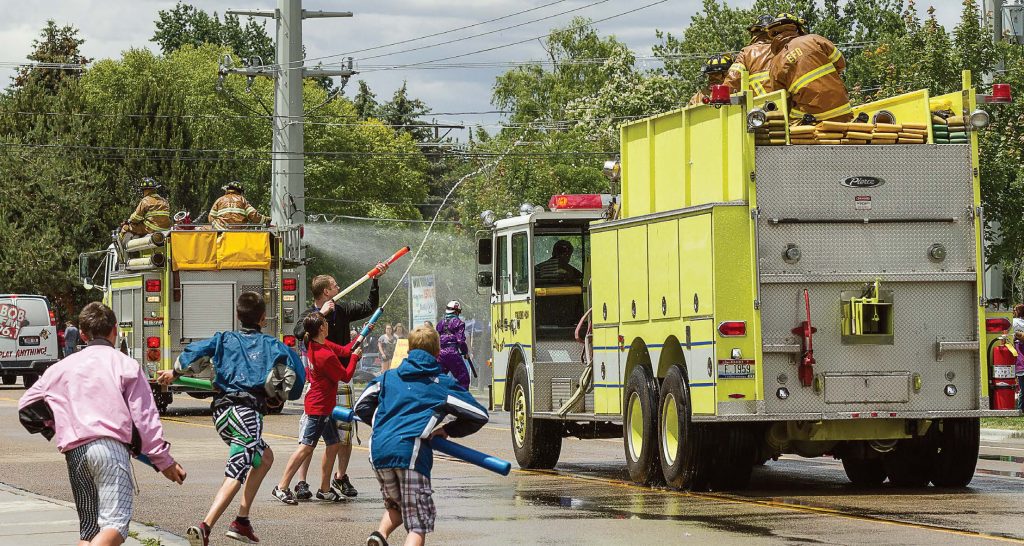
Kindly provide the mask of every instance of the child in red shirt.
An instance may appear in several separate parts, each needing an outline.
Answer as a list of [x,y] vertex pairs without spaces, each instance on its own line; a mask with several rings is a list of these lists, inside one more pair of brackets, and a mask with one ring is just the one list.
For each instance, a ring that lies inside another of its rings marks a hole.
[[298,448],[289,460],[280,483],[272,491],[273,496],[284,503],[294,505],[297,501],[289,487],[292,479],[302,463],[312,452],[322,436],[328,450],[323,460],[321,485],[315,496],[318,500],[337,502],[347,498],[330,486],[334,462],[340,448],[338,431],[331,415],[336,403],[339,383],[350,381],[361,356],[362,348],[352,349],[354,341],[344,347],[327,340],[328,324],[323,314],[316,312],[305,317],[303,324],[308,363],[307,377],[310,387],[304,400],[305,419]]

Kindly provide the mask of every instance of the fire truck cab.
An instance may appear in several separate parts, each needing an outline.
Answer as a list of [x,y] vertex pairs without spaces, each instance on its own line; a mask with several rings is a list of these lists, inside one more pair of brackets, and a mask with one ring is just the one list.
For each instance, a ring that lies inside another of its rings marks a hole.
[[174,394],[186,394],[198,398],[208,398],[212,393],[182,386],[162,387],[155,382],[156,371],[172,368],[175,360],[189,342],[211,337],[215,332],[236,329],[235,301],[242,292],[253,291],[261,294],[267,303],[267,323],[263,331],[295,348],[296,340],[291,333],[304,301],[304,278],[301,272],[301,228],[297,226],[270,227],[241,225],[229,230],[214,230],[206,226],[179,224],[164,232],[158,232],[128,242],[122,250],[116,242],[106,249],[80,254],[80,275],[85,286],[103,290],[103,302],[112,308],[119,320],[119,349],[137,360],[150,377],[158,407],[162,413],[171,404]]

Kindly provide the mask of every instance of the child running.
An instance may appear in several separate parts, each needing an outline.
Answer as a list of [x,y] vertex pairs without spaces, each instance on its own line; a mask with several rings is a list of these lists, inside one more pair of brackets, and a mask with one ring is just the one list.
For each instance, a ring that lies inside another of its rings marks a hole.
[[[424,545],[426,534],[433,531],[436,511],[432,496],[430,477],[433,459],[429,439],[434,436],[449,437],[463,437],[475,432],[488,422],[488,413],[468,392],[458,386],[454,379],[444,374],[437,360],[440,349],[439,336],[433,328],[419,327],[409,335],[409,353],[398,368],[386,372],[372,381],[356,402],[355,412],[363,422],[371,423],[370,458],[380,486],[386,509],[378,529],[367,538],[367,546],[386,546],[388,536],[400,525],[404,524],[407,530],[406,546]],[[456,418],[440,428],[434,429],[449,414]]]
[[304,461],[310,457],[321,436],[326,444],[326,454],[322,461],[322,475],[320,487],[315,495],[317,500],[336,502],[346,499],[342,492],[331,486],[331,480],[335,458],[341,447],[338,429],[331,414],[335,406],[339,388],[339,381],[349,382],[361,355],[361,348],[352,349],[354,340],[344,347],[328,340],[328,325],[324,315],[317,311],[305,316],[303,323],[308,365],[307,376],[311,386],[305,398],[299,446],[290,458],[280,482],[272,492],[273,496],[284,503],[293,505],[298,503],[290,488],[290,482]]
[[80,545],[120,545],[126,540],[133,512],[134,490],[130,448],[144,454],[165,477],[181,485],[187,473],[171,457],[148,380],[138,362],[113,348],[117,338],[117,322],[114,312],[106,305],[95,301],[87,305],[80,314],[81,335],[88,343],[87,347],[53,365],[22,397],[19,403],[20,419],[31,432],[40,432],[48,439],[55,436],[58,450],[65,455],[74,499],[80,522]]
[[260,543],[249,520],[252,503],[264,478],[273,464],[273,451],[262,438],[263,416],[267,410],[267,397],[273,396],[283,403],[285,398],[295,401],[301,394],[305,380],[304,369],[297,353],[272,336],[260,332],[266,321],[266,306],[262,296],[254,292],[244,292],[236,300],[236,314],[241,326],[238,331],[218,332],[211,339],[194,342],[187,346],[175,363],[175,369],[160,372],[159,383],[169,385],[177,377],[187,372],[197,372],[209,356],[216,363],[214,385],[216,389],[212,405],[214,423],[221,438],[230,448],[224,479],[203,522],[188,529],[186,534],[192,546],[208,546],[211,530],[244,484],[244,490],[237,516],[226,533],[227,537],[247,543]]

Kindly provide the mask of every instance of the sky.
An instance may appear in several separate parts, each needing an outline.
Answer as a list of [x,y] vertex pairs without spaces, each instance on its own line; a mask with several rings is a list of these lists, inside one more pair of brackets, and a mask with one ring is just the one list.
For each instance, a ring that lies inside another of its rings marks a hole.
[[[658,0],[379,0],[375,2],[343,2],[335,0],[307,0],[302,4],[305,10],[353,11],[354,18],[304,20],[303,32],[308,58],[323,57],[388,44],[478,23],[533,8],[538,9],[509,18],[405,44],[352,54],[361,73],[351,81],[345,95],[352,96],[356,80],[364,78],[382,103],[406,80],[411,95],[425,101],[437,115],[438,122],[483,125],[492,131],[500,116],[465,113],[494,110],[489,101],[494,78],[509,68],[501,66],[423,70],[410,68],[385,70],[381,68],[464,54],[541,36],[575,16],[609,20],[596,24],[602,35],[612,34],[643,56],[657,41],[655,29],[679,34],[702,3],[698,0],[670,0],[629,14],[617,16]],[[83,53],[95,59],[118,57],[125,49],[145,47],[158,51],[151,39],[158,10],[173,8],[176,0],[49,0],[38,2],[0,1],[4,15],[0,20],[0,81],[6,86],[13,72],[7,63],[24,61],[47,18],[78,27],[85,41]],[[520,44],[462,57],[446,63],[498,63],[543,59],[545,53],[536,39]],[[274,9],[275,0],[195,0],[204,10],[222,13],[227,9]],[[927,4],[935,3],[939,22],[950,29],[957,23],[961,6],[958,0],[918,0],[919,11],[924,15]],[[754,0],[732,0],[729,5],[748,8]],[[454,43],[407,52],[400,51],[448,41]],[[490,33],[504,27],[521,24],[518,28]],[[393,54],[374,59],[361,59],[387,53]],[[336,62],[340,57],[333,57],[322,62]],[[267,27],[273,36],[273,25]]]

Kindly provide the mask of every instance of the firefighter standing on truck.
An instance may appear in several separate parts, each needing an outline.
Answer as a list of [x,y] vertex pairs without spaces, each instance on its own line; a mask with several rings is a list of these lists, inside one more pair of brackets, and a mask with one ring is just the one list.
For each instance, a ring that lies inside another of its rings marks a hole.
[[705,87],[694,95],[689,101],[688,106],[692,106],[705,104],[705,100],[710,98],[712,85],[723,85],[730,67],[733,63],[733,59],[730,55],[724,54],[722,55],[712,55],[705,63],[701,70],[707,80]]
[[146,177],[140,182],[139,187],[142,191],[143,196],[129,219],[122,224],[119,237],[122,245],[135,238],[144,236],[154,232],[169,229],[171,225],[169,202],[157,192],[163,187],[154,178]]
[[755,96],[766,94],[765,84],[769,77],[769,68],[772,57],[771,47],[772,41],[765,28],[775,20],[771,15],[762,15],[747,29],[751,36],[749,45],[743,48],[734,58],[725,81],[733,93],[742,91],[740,69],[748,70],[749,76],[748,84]]
[[772,41],[772,56],[766,88],[768,92],[784,89],[789,93],[790,123],[810,123],[824,121],[848,122],[853,118],[851,105],[845,85],[840,76],[846,65],[844,57],[832,42],[821,36],[807,33],[804,20],[791,14],[781,14],[765,28]]
[[231,181],[222,188],[226,193],[215,201],[208,215],[213,228],[219,230],[229,229],[234,225],[260,225],[268,223],[270,218],[259,213],[246,199],[242,194],[244,190],[240,181]]

